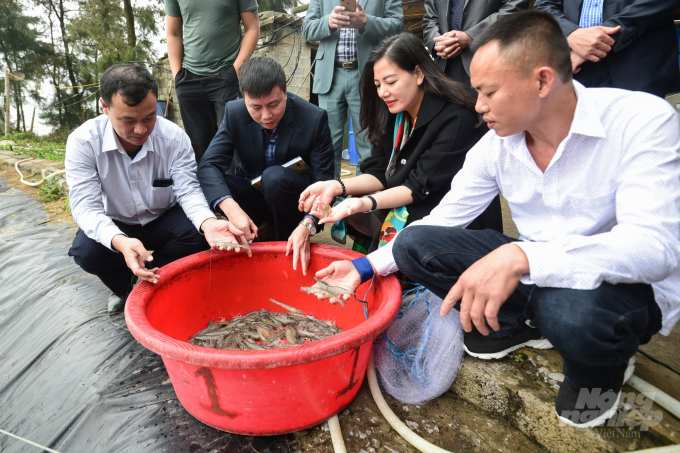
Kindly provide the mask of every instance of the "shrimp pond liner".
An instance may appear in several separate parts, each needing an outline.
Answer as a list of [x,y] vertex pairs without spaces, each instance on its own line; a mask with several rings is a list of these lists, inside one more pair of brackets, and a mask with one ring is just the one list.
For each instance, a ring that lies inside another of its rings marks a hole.
[[[27,194],[9,187],[0,178],[0,429],[63,453],[118,452],[206,452],[235,453],[294,452],[299,450],[294,435],[255,437],[234,435],[211,428],[193,418],[179,403],[160,357],[140,345],[127,330],[123,315],[109,317],[105,306],[110,291],[95,277],[84,273],[66,253],[76,232],[74,226],[50,221],[41,204]],[[1,453],[38,452],[38,448],[4,435],[0,435]]]

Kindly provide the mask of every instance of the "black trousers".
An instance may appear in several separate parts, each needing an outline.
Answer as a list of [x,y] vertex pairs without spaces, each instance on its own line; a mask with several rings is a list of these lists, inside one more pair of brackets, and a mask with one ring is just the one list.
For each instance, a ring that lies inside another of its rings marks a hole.
[[[662,314],[655,300],[652,287],[648,284],[611,284],[603,282],[597,289],[586,290],[519,284],[517,289],[503,304],[498,312],[499,331],[491,331],[490,338],[499,338],[514,334],[528,320],[547,338],[563,358],[563,372],[573,388],[603,387],[612,381],[617,370],[633,356],[641,344],[646,344],[662,327]],[[462,274],[475,262],[501,246],[516,240],[489,229],[479,231],[449,227],[418,225],[404,229],[394,240],[393,254],[400,271],[412,281],[420,283],[443,299]],[[460,300],[453,308],[460,309]]]
[[275,165],[264,170],[262,177],[263,193],[253,188],[249,180],[238,176],[226,175],[225,180],[233,198],[252,220],[258,226],[265,221],[273,225],[275,229],[275,240],[285,242],[306,214],[298,210],[299,195],[313,182],[310,175],[298,173],[290,169]]
[[[210,249],[203,235],[198,232],[179,205],[178,204],[155,220],[145,225],[130,225],[114,220],[115,224],[129,237],[139,239],[144,245],[147,250],[153,250],[153,260],[150,267],[161,267],[183,257]],[[115,252],[98,242],[88,237],[83,231],[79,229],[68,253],[85,272],[95,275],[115,294],[120,297],[125,297],[132,289],[131,282],[132,272],[127,266],[122,253]]]
[[197,162],[201,159],[217,131],[220,123],[223,121],[226,103],[237,98],[239,91],[238,79],[234,66],[227,66],[214,76],[201,76],[194,74],[183,68],[176,74],[175,86],[184,128],[190,138]]
[[460,55],[459,56],[446,60],[446,65],[444,71],[447,76],[453,80],[458,82],[464,85],[467,89],[469,94],[473,95],[476,100],[477,94],[471,85],[470,77],[467,72],[465,68]]

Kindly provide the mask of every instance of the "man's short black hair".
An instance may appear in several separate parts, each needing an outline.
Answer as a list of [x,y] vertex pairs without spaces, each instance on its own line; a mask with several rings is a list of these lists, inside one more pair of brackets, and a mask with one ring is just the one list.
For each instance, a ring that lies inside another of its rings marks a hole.
[[241,67],[239,73],[239,83],[240,89],[243,94],[256,99],[270,94],[275,86],[279,86],[284,93],[286,90],[286,76],[282,66],[270,57],[250,57]]
[[563,82],[569,81],[573,77],[569,46],[565,36],[557,21],[548,13],[536,11],[528,11],[511,14],[503,17],[487,28],[473,43],[472,50],[476,52],[481,47],[494,41],[498,42],[501,55],[517,67],[528,72],[532,70],[539,64],[543,63],[553,68]]
[[121,63],[109,67],[103,74],[100,79],[100,95],[106,105],[110,108],[113,95],[118,94],[124,103],[130,106],[136,106],[145,99],[151,90],[158,98],[158,86],[156,81],[152,74],[145,68],[131,63]]

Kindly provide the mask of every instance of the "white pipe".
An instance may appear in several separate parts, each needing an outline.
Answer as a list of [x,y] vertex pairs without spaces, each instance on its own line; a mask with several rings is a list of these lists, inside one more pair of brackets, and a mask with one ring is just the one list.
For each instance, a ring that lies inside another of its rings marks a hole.
[[347,453],[342,434],[337,414],[328,420],[328,424],[330,431],[333,447],[335,453]]
[[634,389],[646,395],[650,398],[657,404],[672,413],[676,418],[680,419],[680,402],[666,393],[635,375],[634,375],[625,383]]
[[637,450],[636,453],[680,453],[680,445],[668,445],[670,446],[659,447],[641,450]]
[[36,187],[40,185],[50,178],[60,174],[64,174],[67,170],[61,170],[54,173],[48,176],[44,176],[43,172],[43,179],[35,183],[24,180],[23,174],[19,169],[19,164],[25,162],[35,159],[33,158],[29,158],[15,162],[15,170],[19,173],[20,177],[20,182],[33,187]]
[[378,407],[382,414],[391,426],[396,431],[408,442],[420,451],[424,453],[451,453],[423,439],[408,428],[393,412],[389,407],[383,397],[379,388],[376,376],[374,364],[374,354],[372,349],[368,365],[367,376],[371,393]]
[[53,453],[60,453],[57,451],[41,445],[8,432],[1,429],[0,428],[0,433],[1,433],[24,442],[41,449],[48,452]]

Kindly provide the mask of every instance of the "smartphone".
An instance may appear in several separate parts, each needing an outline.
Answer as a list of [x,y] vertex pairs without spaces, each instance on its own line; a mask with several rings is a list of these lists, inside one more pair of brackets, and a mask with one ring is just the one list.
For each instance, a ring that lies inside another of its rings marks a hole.
[[340,0],[340,6],[346,7],[345,8],[345,10],[348,11],[352,12],[356,12],[356,0]]
[[152,185],[153,187],[157,187],[161,188],[165,187],[169,187],[173,185],[173,181],[172,178],[155,178]]

